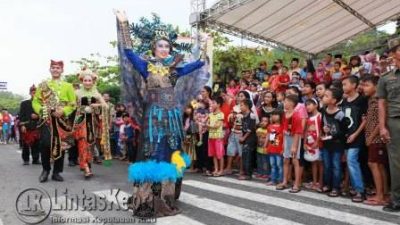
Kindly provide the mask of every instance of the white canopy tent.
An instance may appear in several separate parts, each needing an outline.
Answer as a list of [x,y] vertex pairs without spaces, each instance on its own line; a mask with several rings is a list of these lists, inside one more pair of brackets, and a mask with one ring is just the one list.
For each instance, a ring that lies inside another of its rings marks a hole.
[[220,0],[212,6],[199,13],[191,15],[191,23],[203,25],[207,27],[260,43],[282,48],[295,50],[308,55],[315,55],[329,48],[362,32],[375,28],[389,20],[400,17],[400,0]]

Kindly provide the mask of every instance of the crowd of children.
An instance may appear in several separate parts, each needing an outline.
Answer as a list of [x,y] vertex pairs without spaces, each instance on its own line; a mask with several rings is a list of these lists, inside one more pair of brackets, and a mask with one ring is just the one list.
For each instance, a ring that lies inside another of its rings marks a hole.
[[[232,79],[226,85],[219,83],[217,87],[204,87],[199,97],[184,109],[182,125],[185,135],[182,141],[182,148],[190,157],[193,162],[189,171],[215,177],[236,174],[240,180],[260,179],[279,190],[289,189],[290,194],[306,189],[326,194],[331,197],[350,197],[353,202],[363,202],[370,205],[386,205],[389,201],[389,178],[387,149],[379,135],[377,85],[380,75],[390,70],[385,57],[381,57],[382,62],[372,60],[371,53],[363,57],[351,57],[349,65],[340,55],[336,55],[334,61],[329,53],[315,70],[312,62],[307,60],[301,69],[297,58],[293,59],[290,68],[284,66],[282,60],[277,60],[268,72],[266,62],[260,63],[260,69],[243,71],[241,80]],[[113,115],[112,138],[111,142],[114,156],[134,163],[136,156],[137,141],[140,128],[129,116],[123,104],[117,104]]]
[[270,72],[263,61],[257,70],[246,70],[239,81],[231,79],[226,86],[219,84],[214,90],[209,87],[205,87],[198,99],[186,108],[184,123],[186,138],[183,147],[195,162],[190,171],[195,172],[202,172],[207,176],[215,176],[232,175],[238,168],[238,179],[251,180],[254,171],[256,178],[265,180],[266,184],[276,186],[277,190],[290,189],[289,193],[297,193],[303,188],[326,194],[331,197],[345,196],[350,197],[353,202],[363,202],[370,205],[385,205],[389,202],[388,189],[388,163],[385,143],[379,138],[378,117],[378,106],[376,94],[377,84],[380,74],[389,70],[385,57],[381,57],[382,63],[376,64],[380,61],[374,60],[375,64],[371,64],[372,52],[365,57],[351,57],[349,65],[340,55],[336,55],[334,61],[329,53],[314,70],[311,61],[306,61],[303,68],[299,68],[299,59],[292,59],[291,68],[284,66],[282,60],[276,60]]

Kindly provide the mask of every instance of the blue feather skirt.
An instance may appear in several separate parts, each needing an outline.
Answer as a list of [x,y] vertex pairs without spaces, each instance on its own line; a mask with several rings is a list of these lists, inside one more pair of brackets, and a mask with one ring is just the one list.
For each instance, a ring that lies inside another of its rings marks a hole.
[[[145,161],[141,161],[133,164],[129,167],[128,174],[128,181],[135,183],[157,183],[167,181],[176,182],[177,179],[181,178],[183,173],[177,170],[175,165],[171,162],[172,153],[181,149],[181,143],[184,138],[181,109],[177,107],[175,96],[172,88],[157,88],[159,89],[149,91],[147,101],[151,102],[145,110],[141,139],[140,143],[139,154],[144,156]],[[181,152],[181,156],[184,160],[186,154]],[[189,166],[190,162],[185,164]]]

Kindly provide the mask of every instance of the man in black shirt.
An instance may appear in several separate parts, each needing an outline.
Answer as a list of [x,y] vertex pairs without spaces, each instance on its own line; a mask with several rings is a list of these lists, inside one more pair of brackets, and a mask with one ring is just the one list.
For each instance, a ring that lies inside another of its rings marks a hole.
[[22,158],[25,165],[29,165],[30,157],[30,153],[32,156],[32,164],[41,164],[39,157],[39,151],[38,145],[39,133],[37,127],[37,123],[39,116],[34,113],[32,106],[32,98],[36,91],[36,87],[33,85],[30,89],[30,94],[31,98],[27,100],[21,101],[19,116],[20,114],[20,125],[19,123],[21,133],[22,145]]

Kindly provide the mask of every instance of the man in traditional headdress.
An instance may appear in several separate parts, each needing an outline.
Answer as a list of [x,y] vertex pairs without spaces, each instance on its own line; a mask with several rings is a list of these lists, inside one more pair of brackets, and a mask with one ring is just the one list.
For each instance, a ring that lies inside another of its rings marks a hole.
[[52,78],[44,81],[40,83],[33,99],[32,104],[34,110],[36,114],[40,115],[40,122],[39,126],[40,134],[40,147],[43,171],[39,178],[39,182],[46,182],[48,178],[51,169],[50,162],[50,158],[54,160],[54,165],[52,179],[56,181],[64,181],[60,174],[63,170],[64,154],[64,150],[70,146],[65,142],[71,130],[71,124],[69,124],[67,119],[76,108],[76,98],[72,84],[66,82],[61,80],[61,76],[64,66],[63,61],[59,61],[51,60],[50,67],[50,71]]

